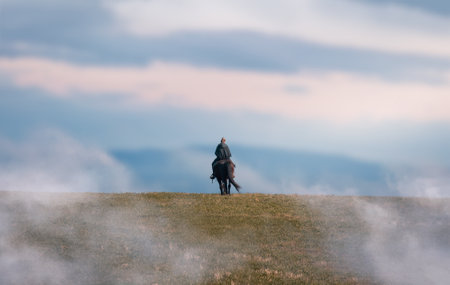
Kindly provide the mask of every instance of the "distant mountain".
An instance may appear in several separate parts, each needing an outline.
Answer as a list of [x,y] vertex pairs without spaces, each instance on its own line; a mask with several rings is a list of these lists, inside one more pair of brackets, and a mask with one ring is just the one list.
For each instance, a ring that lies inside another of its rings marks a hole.
[[[236,178],[243,187],[243,191],[248,192],[319,194],[379,195],[396,195],[386,182],[391,174],[384,166],[376,163],[359,160],[344,156],[318,153],[238,146],[231,146],[234,161],[237,165],[236,172]],[[209,178],[211,171],[211,162],[214,158],[214,147],[197,146],[184,149],[170,150],[149,149],[139,150],[117,150],[111,151],[112,155],[132,172],[137,188],[145,190],[177,192],[214,193],[218,191],[217,185],[211,185]]]

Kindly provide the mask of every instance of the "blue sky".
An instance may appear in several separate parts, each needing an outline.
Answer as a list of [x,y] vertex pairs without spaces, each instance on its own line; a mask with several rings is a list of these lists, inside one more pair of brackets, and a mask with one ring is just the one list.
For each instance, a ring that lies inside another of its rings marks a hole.
[[344,156],[357,160],[377,163],[395,169],[415,168],[414,173],[436,193],[450,193],[444,177],[450,172],[450,35],[450,5],[445,1],[358,0],[250,1],[161,1],[44,1],[4,0],[0,3],[0,133],[2,140],[9,142],[33,143],[33,134],[53,129],[83,145],[93,146],[106,152],[119,149],[135,150],[149,148],[171,150],[200,145],[214,147],[220,137],[226,136],[230,145]]

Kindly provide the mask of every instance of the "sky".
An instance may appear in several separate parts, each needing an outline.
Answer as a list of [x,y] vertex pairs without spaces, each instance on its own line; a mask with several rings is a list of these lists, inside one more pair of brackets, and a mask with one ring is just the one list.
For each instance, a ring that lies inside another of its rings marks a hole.
[[[408,168],[408,179],[403,179],[402,194],[427,193],[450,196],[447,176],[450,172],[450,6],[445,0],[381,0],[285,0],[275,1],[195,0],[185,1],[151,0],[113,1],[0,0],[0,145],[4,154],[3,167],[11,169],[7,161],[21,161],[14,164],[31,170],[30,165],[39,165],[21,155],[30,149],[37,153],[47,153],[49,149],[39,134],[58,134],[55,141],[87,151],[97,154],[102,151],[151,149],[176,150],[194,146],[211,146],[212,151],[223,135],[233,150],[233,146],[345,156],[360,161],[377,163],[403,173]],[[13,184],[12,173],[2,186]],[[413,190],[424,185],[430,189],[424,192]],[[117,162],[103,162],[94,165],[111,165]]]

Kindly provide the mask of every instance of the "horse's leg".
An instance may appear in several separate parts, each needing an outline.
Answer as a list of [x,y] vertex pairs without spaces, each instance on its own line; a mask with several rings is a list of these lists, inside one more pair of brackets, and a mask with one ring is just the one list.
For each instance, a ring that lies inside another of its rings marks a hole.
[[225,181],[224,187],[225,185],[224,189],[225,187],[225,192],[228,196],[229,193],[228,192],[228,186],[229,182],[228,184],[228,179],[223,180]]
[[230,195],[231,195],[231,182],[228,182],[227,194]]
[[224,187],[225,189],[224,184],[222,180],[218,180],[220,188],[221,194],[221,195],[225,195],[226,193]]

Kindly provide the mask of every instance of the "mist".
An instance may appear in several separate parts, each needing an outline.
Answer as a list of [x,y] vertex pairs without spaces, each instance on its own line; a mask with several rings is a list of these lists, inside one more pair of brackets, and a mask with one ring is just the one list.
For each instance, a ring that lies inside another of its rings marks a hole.
[[16,142],[0,138],[0,190],[35,192],[122,192],[131,191],[131,175],[127,169],[105,151],[96,147],[83,144],[60,131],[49,129],[45,129],[34,132],[22,141]]
[[[209,236],[195,228],[181,218],[175,220],[164,215],[164,209],[144,198],[144,194],[129,194],[51,193],[0,192],[0,284],[130,284],[177,283],[183,282],[196,283],[212,276],[205,276],[205,272],[215,272],[220,276],[234,270],[242,261],[240,256],[233,253],[227,260],[232,262],[210,261],[217,258],[217,252],[228,252],[227,246],[233,246],[226,242],[231,237],[227,234],[220,236]],[[189,241],[195,236],[198,241]]]
[[398,169],[399,168],[393,170],[393,179],[389,181],[390,187],[394,188],[402,196],[409,196],[418,197],[435,198],[450,197],[450,169],[447,167],[436,165],[425,165],[427,166],[406,167]]
[[[20,143],[2,139],[0,145],[0,284],[11,284],[143,284],[168,278],[177,284],[179,279],[194,283],[202,279],[210,260],[218,250],[226,237],[210,238],[194,246],[187,246],[183,240],[168,233],[154,232],[155,228],[172,228],[179,222],[168,219],[161,211],[160,207],[146,201],[136,194],[123,194],[128,196],[111,196],[103,192],[123,193],[144,191],[133,183],[133,174],[123,165],[105,151],[79,142],[65,134],[54,130],[45,130],[33,134]],[[191,158],[189,154],[180,153],[179,157],[186,161],[190,161],[192,170],[201,166]],[[240,263],[236,258],[234,264],[224,264],[219,273],[231,270]],[[202,236],[192,228],[183,227],[183,234]],[[111,267],[120,269],[109,273]],[[187,176],[196,175],[191,172]]]
[[353,272],[364,276],[368,276],[384,284],[447,284],[450,279],[448,268],[450,261],[450,200],[446,198],[437,199],[432,198],[343,197],[341,201],[331,205],[323,203],[329,200],[311,199],[311,206],[323,215],[324,219],[328,224],[327,239],[324,245],[335,257],[342,270]]
[[450,201],[426,200],[418,202],[417,206],[407,210],[385,207],[375,204],[365,204],[359,205],[362,217],[369,227],[370,237],[366,240],[365,249],[367,255],[371,258],[375,274],[382,280],[391,284],[447,284],[450,279],[450,272],[448,268],[450,261]]

